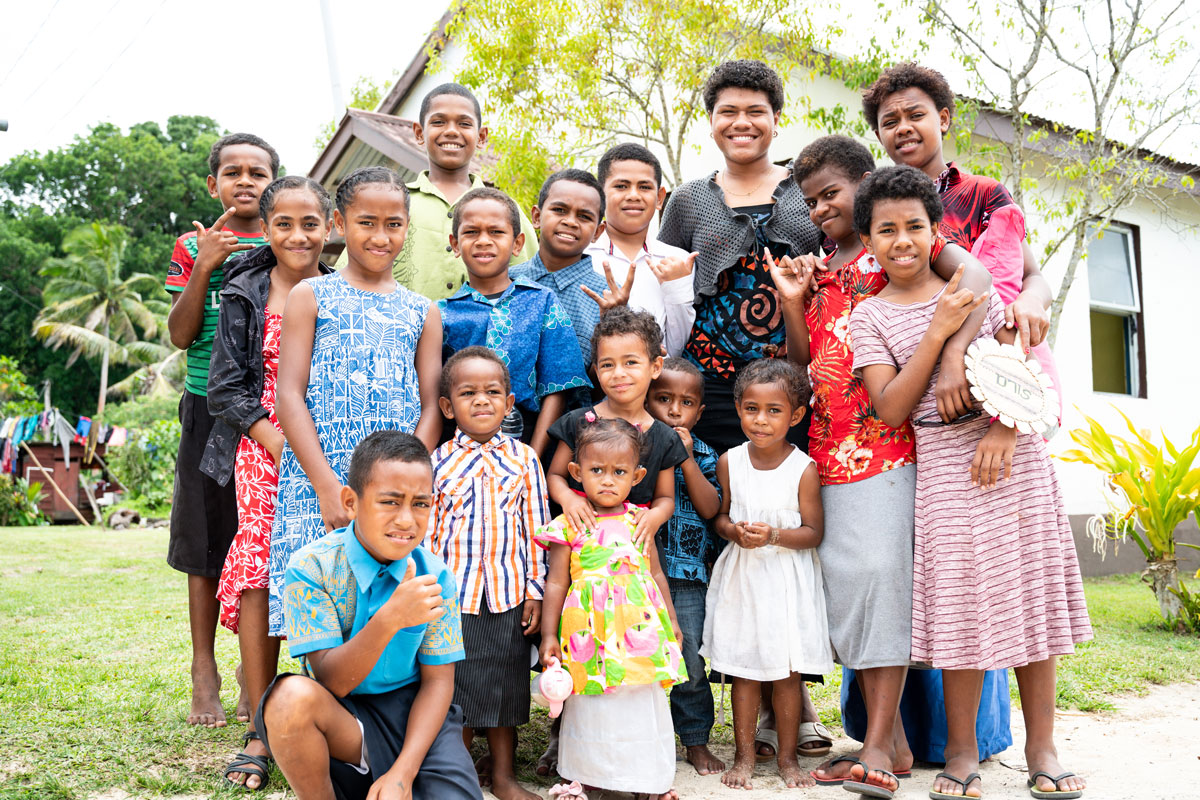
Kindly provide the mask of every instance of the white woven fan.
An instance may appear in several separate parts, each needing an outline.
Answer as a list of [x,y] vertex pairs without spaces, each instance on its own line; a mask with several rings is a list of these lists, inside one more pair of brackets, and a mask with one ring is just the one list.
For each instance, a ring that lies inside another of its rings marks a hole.
[[1001,423],[1025,433],[1044,434],[1058,423],[1058,397],[1050,379],[1035,358],[1026,359],[1018,334],[1015,343],[1007,346],[990,337],[974,341],[968,349],[965,360],[967,377],[971,385],[971,393],[991,416],[998,418]]

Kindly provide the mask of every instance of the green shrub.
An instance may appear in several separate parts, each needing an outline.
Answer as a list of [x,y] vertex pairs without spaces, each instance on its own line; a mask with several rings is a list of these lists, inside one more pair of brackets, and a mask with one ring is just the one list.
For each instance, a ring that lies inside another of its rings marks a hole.
[[110,449],[109,465],[132,499],[145,509],[159,508],[168,504],[172,496],[175,464],[178,452],[181,433],[181,426],[177,418],[159,419],[143,426],[131,427],[126,445]]
[[108,406],[105,411],[105,423],[111,426],[120,426],[135,430],[146,429],[159,420],[178,420],[179,397],[175,395],[143,395],[123,403]]
[[42,410],[35,390],[27,384],[27,379],[16,359],[6,356],[0,356],[0,417],[25,416],[35,414]]
[[12,479],[8,474],[0,474],[0,526],[6,527],[39,525],[48,524],[48,521],[37,505],[46,497],[39,482],[29,483],[23,478]]

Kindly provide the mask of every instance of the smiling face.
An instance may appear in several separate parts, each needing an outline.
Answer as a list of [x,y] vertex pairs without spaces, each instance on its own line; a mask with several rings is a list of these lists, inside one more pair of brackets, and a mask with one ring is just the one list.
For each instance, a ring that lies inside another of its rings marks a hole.
[[702,378],[697,375],[668,369],[664,369],[650,387],[646,402],[646,408],[655,419],[671,427],[683,427],[690,431],[699,419],[704,409],[702,402],[703,390]]
[[557,180],[550,186],[544,204],[533,207],[531,217],[533,225],[540,231],[539,251],[547,267],[552,268],[566,266],[578,261],[586,247],[597,238],[601,230],[601,204],[600,196],[593,187],[570,180]]
[[650,164],[635,160],[621,160],[612,162],[604,186],[606,198],[606,224],[608,228],[626,234],[635,234],[648,228],[657,210],[660,209],[665,198],[665,189],[656,182],[654,167]]
[[789,429],[801,421],[805,412],[805,407],[794,408],[785,387],[778,382],[752,384],[746,387],[735,405],[743,431],[753,446],[763,450],[784,441]]
[[733,87],[729,87],[719,92],[710,117],[711,133],[717,145],[727,161],[738,163],[749,163],[764,157],[768,150],[779,120],[779,113],[772,109],[768,95],[762,91]]
[[640,454],[635,443],[627,439],[616,439],[609,441],[596,441],[585,446],[577,455],[578,460],[568,463],[568,470],[574,479],[582,485],[585,494],[597,512],[606,513],[618,510],[628,497],[632,487],[641,481],[647,471],[639,465]]
[[450,397],[439,397],[439,405],[445,417],[454,420],[461,430],[476,441],[487,442],[499,431],[504,418],[512,409],[515,399],[506,387],[504,371],[500,364],[486,358],[468,357],[454,365],[451,380]]
[[949,128],[952,119],[948,108],[938,109],[929,94],[917,87],[910,87],[887,96],[879,106],[877,137],[895,164],[912,166],[935,178],[945,167],[942,149],[942,138]]
[[324,244],[330,234],[330,225],[322,210],[317,198],[310,189],[297,188],[283,191],[276,195],[274,205],[266,220],[261,221],[263,232],[280,266],[302,273],[309,272],[318,265]]
[[357,538],[375,560],[384,564],[405,558],[420,544],[426,532],[433,501],[432,467],[429,462],[409,462],[393,460],[380,460],[373,465],[369,480],[359,495],[347,486],[342,488],[342,502],[347,515],[354,520]]
[[383,184],[367,184],[358,188],[344,215],[339,211],[334,211],[334,220],[338,233],[345,237],[347,254],[352,263],[361,269],[371,273],[390,272],[394,261],[403,246],[408,226],[408,217],[402,192]]
[[412,126],[418,144],[424,146],[431,162],[442,169],[448,171],[467,168],[479,145],[487,143],[488,129],[481,126],[476,114],[474,105],[469,98],[453,94],[442,94],[433,98],[423,121]]
[[221,201],[223,210],[233,207],[235,216],[248,220],[259,217],[259,199],[263,191],[274,179],[270,155],[260,147],[249,144],[232,144],[222,148],[219,157],[220,161],[216,176],[210,175],[207,180],[210,196]]
[[662,367],[662,355],[651,358],[644,340],[636,334],[628,333],[600,338],[596,343],[594,365],[598,384],[607,398],[616,404],[630,405],[643,403],[652,381],[659,377]]
[[819,227],[825,235],[840,244],[854,236],[853,219],[854,194],[862,178],[851,180],[837,167],[825,166],[804,179],[800,186],[813,223]]
[[500,201],[489,199],[475,199],[462,209],[458,235],[452,235],[450,240],[455,254],[462,258],[472,279],[488,280],[506,273],[512,257],[518,254],[524,245],[524,235],[513,231],[509,209]]
[[892,280],[909,281],[919,276],[930,268],[930,255],[935,232],[924,204],[916,198],[878,200],[873,206],[869,236],[861,236],[864,244]]

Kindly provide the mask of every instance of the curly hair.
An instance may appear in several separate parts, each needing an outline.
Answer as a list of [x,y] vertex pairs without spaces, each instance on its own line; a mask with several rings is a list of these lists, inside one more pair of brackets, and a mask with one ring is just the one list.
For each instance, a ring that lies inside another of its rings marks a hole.
[[668,371],[673,372],[681,373],[693,378],[698,382],[699,396],[699,401],[703,403],[704,393],[704,386],[703,375],[697,366],[691,362],[681,357],[668,357],[663,360],[662,373],[664,376]]
[[657,157],[647,148],[639,143],[627,142],[616,145],[605,152],[598,161],[596,176],[602,187],[606,182],[614,162],[621,161],[637,161],[653,167],[656,184],[661,186],[662,180],[662,166]]
[[352,454],[347,475],[347,486],[360,496],[370,482],[372,473],[376,464],[382,461],[397,461],[403,463],[416,463],[425,465],[432,473],[433,469],[429,451],[420,439],[411,434],[396,430],[381,430],[370,434],[359,442]]
[[598,343],[605,338],[632,334],[640,338],[646,346],[648,357],[652,360],[662,355],[662,331],[653,315],[644,311],[637,311],[625,306],[618,306],[603,313],[593,330],[591,359],[594,363],[597,357]]
[[614,418],[598,418],[586,420],[578,429],[572,458],[576,463],[580,463],[581,454],[589,446],[599,444],[627,443],[633,449],[636,460],[640,462],[642,442],[642,435],[638,428],[624,419]]
[[506,392],[511,393],[511,380],[509,371],[503,360],[492,350],[486,346],[473,345],[461,349],[453,353],[445,362],[442,368],[439,383],[439,397],[450,398],[453,387],[454,378],[453,373],[455,368],[462,362],[473,358],[489,361],[499,365],[503,374],[503,380]]
[[875,205],[881,200],[902,199],[916,199],[921,201],[928,215],[931,226],[936,227],[943,215],[943,206],[935,184],[927,175],[912,167],[904,165],[884,168],[871,174],[859,185],[854,201],[853,219],[855,231],[863,235],[869,234]]
[[793,410],[806,406],[812,394],[811,386],[806,371],[799,368],[789,360],[780,358],[763,358],[752,361],[738,372],[734,385],[734,403],[740,403],[744,392],[751,386],[762,384],[779,384],[787,394]]
[[358,168],[342,179],[336,190],[336,208],[344,216],[348,208],[354,201],[359,189],[367,185],[378,184],[402,193],[407,214],[410,204],[409,192],[404,181],[396,171],[382,166],[371,166]]
[[885,69],[876,81],[864,91],[862,102],[864,116],[873,130],[879,132],[878,117],[879,109],[889,95],[911,88],[916,88],[926,93],[932,100],[937,110],[948,109],[952,120],[955,109],[955,96],[944,76],[940,72],[913,62],[904,62]]
[[537,205],[540,209],[547,201],[551,187],[556,183],[562,181],[568,181],[578,183],[592,188],[597,192],[599,199],[599,213],[601,220],[604,216],[605,210],[605,194],[602,186],[595,176],[585,170],[569,168],[554,173],[545,180],[539,192]]
[[510,222],[512,232],[514,237],[522,232],[519,208],[514,200],[502,191],[491,187],[485,186],[469,190],[454,204],[452,220],[452,233],[457,236],[460,228],[463,214],[465,209],[471,202],[489,200],[503,205]]
[[868,148],[861,143],[847,136],[841,135],[829,135],[817,139],[802,149],[793,163],[793,178],[798,185],[825,167],[832,167],[851,182],[858,183],[864,174],[875,169],[874,160]]
[[267,186],[260,197],[259,205],[260,217],[265,223],[273,211],[279,194],[285,191],[300,189],[306,189],[312,193],[316,199],[324,219],[328,221],[332,214],[333,202],[325,188],[318,182],[305,176],[297,175],[289,175],[275,180]]
[[724,62],[718,65],[709,76],[703,88],[703,98],[707,114],[711,115],[716,105],[719,94],[726,88],[740,88],[765,93],[774,112],[779,113],[784,105],[785,97],[783,83],[779,75],[762,61],[751,59],[737,59]]
[[224,149],[231,146],[244,144],[253,146],[263,150],[268,156],[270,164],[272,178],[278,176],[280,165],[280,158],[276,150],[262,138],[253,134],[240,132],[226,135],[220,138],[212,145],[208,158],[208,164],[211,175],[215,177],[219,172],[221,155]]

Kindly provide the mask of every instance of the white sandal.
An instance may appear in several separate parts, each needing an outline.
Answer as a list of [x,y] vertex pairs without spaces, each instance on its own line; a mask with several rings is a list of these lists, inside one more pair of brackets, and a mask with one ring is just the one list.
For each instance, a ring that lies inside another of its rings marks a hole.
[[[831,751],[833,743],[833,736],[830,730],[822,723],[818,722],[805,722],[800,725],[797,746],[797,755],[812,757],[824,756]],[[802,745],[811,743],[821,743],[818,747],[807,748]]]

